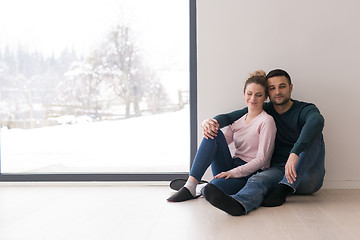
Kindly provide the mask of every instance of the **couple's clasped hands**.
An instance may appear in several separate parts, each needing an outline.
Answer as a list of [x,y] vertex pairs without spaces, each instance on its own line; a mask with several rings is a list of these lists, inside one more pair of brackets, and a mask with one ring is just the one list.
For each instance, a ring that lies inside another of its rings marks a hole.
[[213,139],[217,136],[219,128],[219,124],[216,119],[206,119],[201,123],[201,127],[203,131],[204,137],[207,139]]

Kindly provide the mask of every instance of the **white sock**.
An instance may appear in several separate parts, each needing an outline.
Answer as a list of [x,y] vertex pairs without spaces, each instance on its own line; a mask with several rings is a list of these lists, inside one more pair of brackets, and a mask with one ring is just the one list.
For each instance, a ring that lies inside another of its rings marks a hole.
[[185,187],[186,187],[195,198],[196,195],[196,189],[197,183],[194,182],[189,180],[190,179],[188,179],[184,186]]

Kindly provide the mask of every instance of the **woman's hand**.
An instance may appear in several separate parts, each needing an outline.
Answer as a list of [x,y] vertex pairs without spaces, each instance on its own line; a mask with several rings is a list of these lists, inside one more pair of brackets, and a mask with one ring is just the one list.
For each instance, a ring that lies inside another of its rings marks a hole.
[[218,174],[213,178],[217,179],[224,178],[226,179],[233,178],[233,176],[231,172],[229,171],[225,172],[222,172]]
[[214,139],[215,136],[216,138],[219,128],[219,124],[216,119],[207,119],[203,121],[202,121],[201,125],[203,132],[205,138],[208,139]]

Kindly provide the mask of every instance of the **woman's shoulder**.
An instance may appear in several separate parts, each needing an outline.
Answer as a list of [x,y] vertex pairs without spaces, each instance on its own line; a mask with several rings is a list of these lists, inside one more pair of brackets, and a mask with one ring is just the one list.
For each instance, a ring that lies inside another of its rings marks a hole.
[[260,115],[260,118],[263,123],[273,125],[271,126],[275,126],[276,125],[273,117],[267,113],[263,110]]
[[263,110],[260,115],[261,118],[269,121],[274,121],[273,117],[265,111]]

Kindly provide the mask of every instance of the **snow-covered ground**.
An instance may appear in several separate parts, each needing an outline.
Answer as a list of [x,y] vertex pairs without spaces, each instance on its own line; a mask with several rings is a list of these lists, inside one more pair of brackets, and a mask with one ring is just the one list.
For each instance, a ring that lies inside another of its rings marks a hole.
[[1,173],[79,173],[140,172],[183,172],[189,170],[190,154],[190,122],[189,111],[187,107],[181,111],[156,115],[113,121],[93,122],[70,125],[63,125],[26,130],[1,128]]

